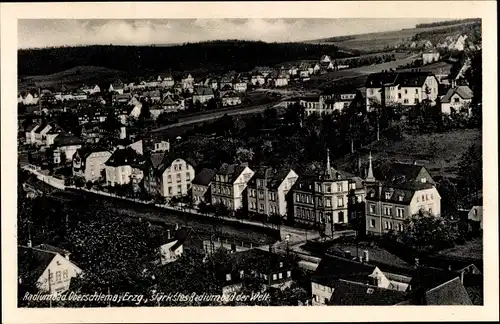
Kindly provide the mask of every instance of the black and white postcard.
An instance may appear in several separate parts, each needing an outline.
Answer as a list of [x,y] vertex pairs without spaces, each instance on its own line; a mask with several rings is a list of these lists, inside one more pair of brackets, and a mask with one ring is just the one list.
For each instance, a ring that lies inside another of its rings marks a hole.
[[2,4],[2,264],[3,300],[9,311],[5,322],[128,321],[269,321],[494,319],[495,307],[498,315],[498,232],[496,134],[496,4],[492,2],[372,2],[180,3],[88,3]]

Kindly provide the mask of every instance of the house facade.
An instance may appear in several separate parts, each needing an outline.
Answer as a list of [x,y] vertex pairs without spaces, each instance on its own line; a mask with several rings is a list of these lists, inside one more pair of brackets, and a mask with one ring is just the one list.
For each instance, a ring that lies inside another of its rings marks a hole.
[[366,90],[366,106],[368,110],[373,109],[374,104],[383,105],[400,104],[404,106],[413,106],[418,104],[425,100],[429,100],[433,105],[438,96],[438,88],[439,82],[434,74],[427,72],[414,71],[410,72],[400,72],[385,71],[369,75],[365,84]]
[[367,190],[365,206],[366,229],[367,235],[374,235],[379,236],[391,233],[396,233],[404,230],[404,220],[416,214],[423,213],[435,216],[440,216],[441,210],[441,198],[439,193],[436,188],[435,183],[425,167],[413,164],[393,163],[390,172],[383,178],[378,175],[379,180]]
[[231,92],[231,91],[224,94],[221,99],[223,107],[232,106],[238,105],[242,103],[241,97],[237,94],[235,92]]
[[301,176],[296,183],[293,190],[293,204],[294,222],[300,223],[309,226],[323,230],[326,235],[331,235],[334,231],[334,225],[348,223],[348,207],[349,201],[348,197],[351,190],[357,190],[356,181],[353,180],[354,176],[344,171],[336,170],[330,166],[329,156],[327,156],[326,168],[312,175]]
[[214,98],[214,93],[212,89],[207,87],[201,87],[196,89],[195,88],[193,95],[193,103],[195,103],[199,101],[201,104],[206,104],[209,100]]
[[210,187],[211,183],[216,171],[212,169],[204,168],[197,174],[192,181],[192,188],[191,192],[192,198],[193,203],[195,206],[202,202],[209,203],[211,202],[210,191]]
[[144,161],[141,155],[138,154],[134,149],[128,147],[114,151],[110,158],[105,163],[106,184],[109,186],[132,184],[137,184],[143,179],[143,173]]
[[235,211],[243,206],[243,193],[247,186],[248,181],[255,173],[245,164],[238,165],[232,164],[234,165],[223,164],[217,171],[214,178],[212,179],[211,188],[212,205],[219,203],[224,205],[231,211]]
[[456,112],[461,112],[463,109],[469,113],[470,108],[469,107],[472,101],[473,97],[473,93],[471,89],[467,86],[460,86],[453,88],[449,89],[445,95],[441,100],[441,113],[451,115],[452,109]]
[[42,292],[51,293],[56,293],[60,294],[66,292],[70,286],[71,279],[80,275],[83,271],[69,259],[69,252],[63,250],[55,247],[43,244],[35,247],[31,247],[29,242],[28,246],[18,246],[19,272],[19,282],[23,285],[29,286],[37,289]]
[[258,169],[249,181],[247,185],[247,204],[249,213],[258,214],[263,214],[269,216],[273,214],[277,214],[281,216],[286,216],[287,212],[287,196],[290,190],[298,179],[298,175],[291,169],[276,170],[271,168],[264,167]]
[[86,183],[89,181],[94,182],[100,180],[102,176],[102,172],[105,168],[105,162],[111,157],[112,153],[111,151],[104,148],[98,147],[84,147],[77,150],[72,157],[72,161],[73,167],[72,171],[74,176],[84,178]]

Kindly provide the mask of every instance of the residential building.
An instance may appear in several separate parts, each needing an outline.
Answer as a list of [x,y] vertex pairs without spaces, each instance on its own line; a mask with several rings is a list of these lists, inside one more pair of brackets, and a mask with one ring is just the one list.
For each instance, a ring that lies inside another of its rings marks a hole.
[[440,56],[439,52],[423,52],[422,55],[422,60],[424,65],[433,63],[439,61]]
[[166,75],[162,75],[158,76],[158,81],[160,82],[160,86],[164,88],[170,88],[174,86],[175,82],[172,76],[173,75],[168,74]]
[[209,100],[214,98],[214,93],[212,89],[207,87],[199,87],[194,90],[193,97],[193,103],[200,102],[200,104],[204,104],[208,102]]
[[98,181],[102,178],[103,172],[105,168],[105,162],[108,161],[112,154],[112,152],[106,148],[97,146],[86,146],[78,149],[72,157],[73,168],[72,171],[74,176],[79,177],[83,177],[85,180],[85,182],[94,182]]
[[275,214],[282,216],[286,216],[287,212],[287,198],[290,190],[298,179],[298,175],[291,169],[286,169],[278,170],[266,167],[260,167],[254,174],[247,184],[247,204],[249,213],[262,214],[269,216]]
[[26,144],[36,144],[35,133],[37,129],[42,125],[34,123],[33,124],[27,127],[25,131],[26,140]]
[[42,244],[35,247],[31,247],[31,242],[28,242],[28,246],[18,246],[17,252],[18,262],[18,273],[20,285],[29,289],[34,289],[51,294],[56,293],[60,294],[66,292],[70,286],[71,279],[79,276],[83,271],[69,259],[69,252],[59,248],[45,244]]
[[191,231],[191,229],[183,227],[179,229],[177,225],[174,229],[167,229],[167,235],[166,242],[160,246],[159,250],[160,258],[160,264],[163,265],[173,262],[179,259],[182,255],[184,251],[184,243],[189,235]]
[[[483,228],[483,207],[481,206],[473,206],[471,209],[467,210],[463,210],[463,212],[466,216],[466,217],[465,221],[470,223],[471,224],[473,229],[477,230],[478,229],[482,230]],[[458,212],[462,212],[461,208]]]
[[447,93],[442,97],[441,102],[441,113],[446,114],[451,114],[453,108],[454,112],[460,112],[464,109],[467,113],[471,112],[469,106],[473,98],[473,93],[471,89],[467,86],[459,86],[454,88],[449,89]]
[[273,81],[273,85],[276,87],[283,87],[288,86],[288,79],[287,75],[283,73],[279,73],[274,79]]
[[145,190],[150,194],[168,198],[186,196],[191,188],[191,181],[194,179],[195,175],[194,167],[188,162],[181,158],[176,158],[164,153],[158,152],[156,153],[151,153],[146,159],[144,182]]
[[143,177],[144,158],[133,149],[129,147],[125,148],[114,151],[110,158],[105,163],[106,182],[108,186],[123,185],[131,183],[135,185],[141,181]]
[[268,78],[266,77],[273,72],[273,69],[269,67],[265,66],[264,67],[260,66],[257,66],[251,71],[255,73],[260,73],[264,78]]
[[322,259],[312,277],[311,282],[312,306],[339,305],[347,306],[350,305],[395,305],[400,304],[409,299],[408,292],[410,288],[411,277],[404,275],[384,271],[378,267],[363,260],[361,262],[348,258],[339,257],[327,253]]
[[181,81],[182,87],[183,90],[187,90],[191,92],[192,92],[194,85],[194,78],[190,75],[192,74],[187,74],[183,76]]
[[429,72],[412,71],[410,72],[403,72],[383,71],[382,73],[370,74],[365,84],[367,90],[366,101],[366,105],[368,110],[372,109],[375,104],[383,105],[400,104],[404,106],[411,106],[416,105],[425,100],[430,101],[433,105],[438,95],[438,81],[435,75]]
[[238,105],[242,103],[241,97],[235,92],[233,91],[227,91],[221,98],[223,108],[224,107]]
[[[325,169],[311,174],[301,176],[295,184],[293,191],[293,214],[295,222],[303,224],[323,230],[326,235],[331,235],[334,231],[334,225],[348,223],[348,207],[349,201],[348,197],[351,190],[358,190],[354,175],[332,168],[330,164],[329,153],[327,149],[327,160]],[[362,189],[357,193],[362,196]]]
[[388,174],[376,176],[378,183],[367,190],[366,202],[365,206],[366,224],[366,231],[368,235],[381,235],[400,232],[404,229],[404,220],[420,212],[424,212],[434,216],[440,216],[441,207],[440,202],[441,198],[435,186],[435,183],[425,167],[420,165],[399,163],[393,163]]
[[210,191],[210,187],[212,179],[215,175],[216,171],[212,169],[204,168],[197,174],[192,181],[192,188],[191,192],[193,204],[197,206],[200,202],[211,203]]
[[54,163],[56,164],[65,163],[66,161],[70,161],[77,150],[82,147],[83,141],[79,138],[76,137],[69,134],[63,133],[65,134],[61,134],[54,139],[53,147],[55,148],[57,152],[54,157]]
[[109,88],[109,92],[116,92],[119,94],[123,94],[124,90],[124,84],[120,81],[122,80],[117,80],[112,83],[111,83]]
[[235,211],[238,209],[243,207],[243,193],[247,186],[248,182],[254,173],[248,166],[247,164],[239,164],[241,165],[233,164],[231,165],[227,164],[223,164],[217,171],[214,178],[212,180],[211,189],[212,205],[219,203],[224,205],[231,211]]
[[174,97],[168,96],[166,97],[165,97],[162,103],[162,106],[165,112],[175,112],[179,110],[183,110],[185,108],[184,105],[184,100],[179,98],[177,99],[172,98]]
[[23,95],[21,94],[18,98],[18,102],[20,102],[24,104],[25,105],[34,105],[38,104],[39,100],[38,94],[32,94],[28,92],[29,93],[27,93]]
[[246,92],[247,90],[247,82],[244,81],[239,79],[235,79],[234,81],[233,79],[232,85],[233,89],[238,92]]
[[252,74],[251,79],[250,81],[253,86],[261,86],[265,84],[265,78],[263,74],[258,72],[256,72]]
[[141,97],[144,98],[145,98],[150,102],[157,103],[161,101],[161,94],[159,90],[150,90],[152,91],[147,91],[143,92]]
[[33,144],[40,146],[49,146],[53,144],[56,137],[63,132],[63,129],[56,124],[52,123],[42,122],[39,127],[34,130],[34,140],[35,140]]

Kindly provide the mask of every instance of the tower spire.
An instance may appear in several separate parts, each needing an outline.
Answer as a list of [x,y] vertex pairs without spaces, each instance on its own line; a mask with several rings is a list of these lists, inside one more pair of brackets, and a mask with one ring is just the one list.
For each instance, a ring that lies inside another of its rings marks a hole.
[[375,179],[373,175],[372,160],[371,150],[369,153],[369,165],[368,172],[367,176],[365,180],[368,182],[375,182]]
[[326,170],[326,174],[330,179],[331,177],[331,169],[329,153],[329,148],[327,148],[327,153]]

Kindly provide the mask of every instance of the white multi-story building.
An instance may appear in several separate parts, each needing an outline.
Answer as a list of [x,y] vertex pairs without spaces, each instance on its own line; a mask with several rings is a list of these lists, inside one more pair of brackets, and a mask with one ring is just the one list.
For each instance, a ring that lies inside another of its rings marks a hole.
[[243,192],[246,188],[248,182],[255,173],[246,164],[236,165],[223,164],[216,173],[211,183],[211,190],[212,204],[220,203],[227,207],[230,211],[235,211],[243,206]]

